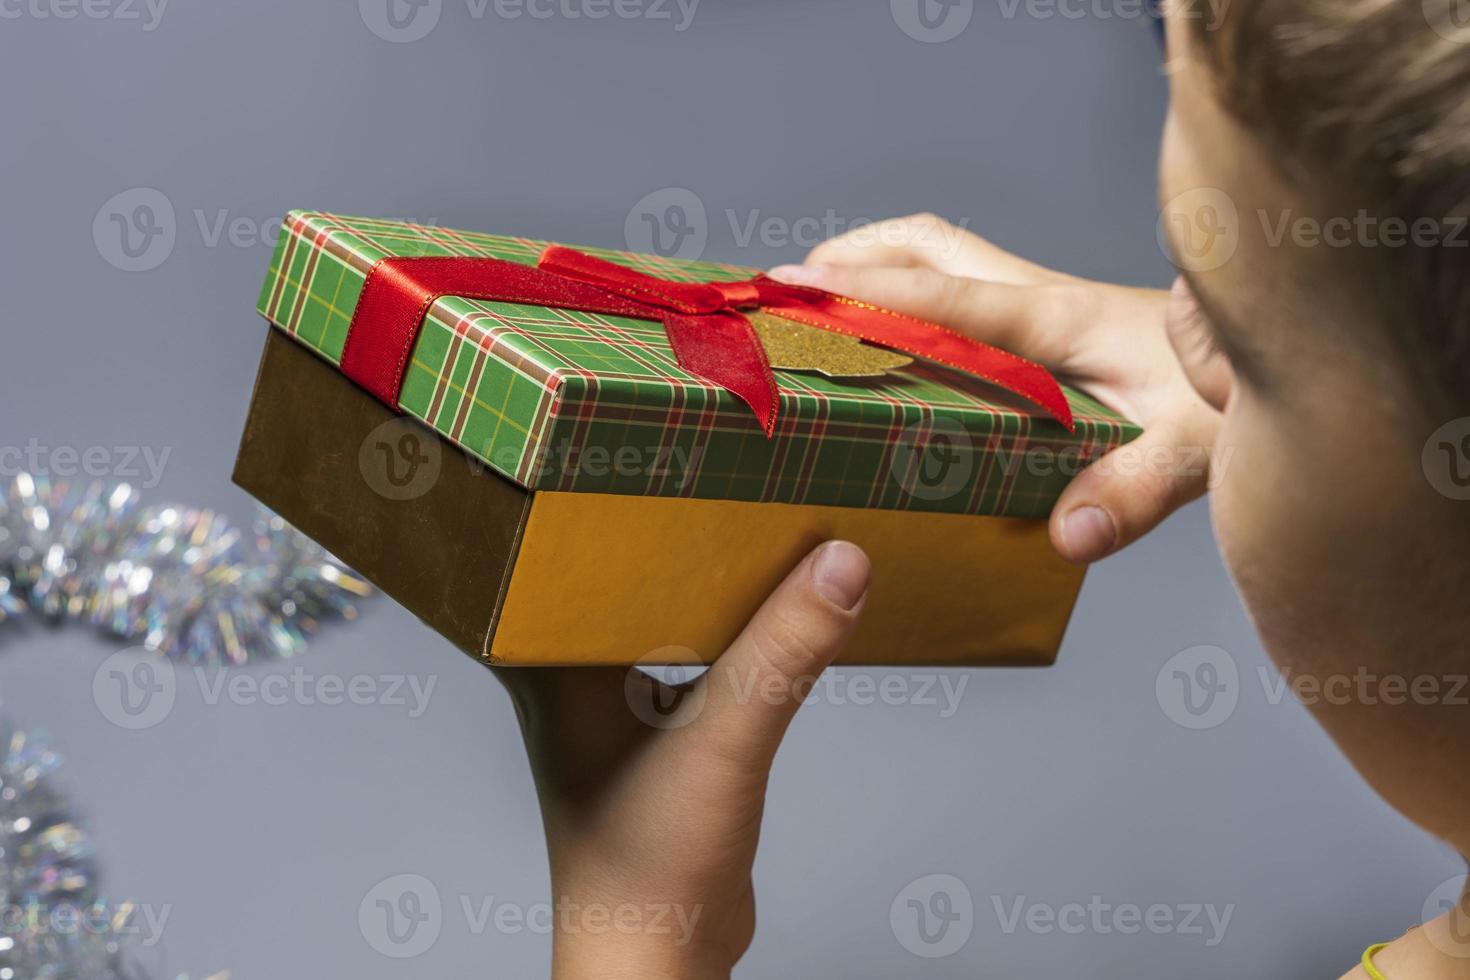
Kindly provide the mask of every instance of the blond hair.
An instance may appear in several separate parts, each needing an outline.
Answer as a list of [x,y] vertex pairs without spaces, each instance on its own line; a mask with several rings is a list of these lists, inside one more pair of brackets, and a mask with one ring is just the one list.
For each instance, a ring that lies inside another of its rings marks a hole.
[[1223,107],[1259,136],[1287,178],[1341,206],[1436,230],[1397,248],[1354,249],[1367,275],[1344,278],[1366,286],[1365,300],[1378,306],[1378,318],[1419,375],[1431,384],[1439,407],[1463,407],[1470,387],[1470,137],[1470,4],[1463,0],[1207,0],[1228,5],[1209,18],[1189,17],[1194,39],[1212,70]]

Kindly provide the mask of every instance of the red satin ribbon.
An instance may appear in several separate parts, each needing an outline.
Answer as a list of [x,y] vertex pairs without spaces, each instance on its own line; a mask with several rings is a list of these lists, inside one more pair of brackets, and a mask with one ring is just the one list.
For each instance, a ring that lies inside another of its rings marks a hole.
[[934,324],[812,288],[780,283],[763,276],[736,282],[683,283],[657,278],[559,245],[544,250],[537,268],[490,258],[458,257],[386,258],[371,267],[352,318],[342,353],[342,372],[396,411],[408,357],[431,305],[442,296],[525,304],[661,321],[680,367],[732,392],[752,408],[768,437],[774,432],[780,402],[774,375],[753,327],[741,311],[760,308],[771,314],[854,337],[972,373],[1033,402],[1072,431],[1074,424],[1070,407],[1058,383],[1045,367]]

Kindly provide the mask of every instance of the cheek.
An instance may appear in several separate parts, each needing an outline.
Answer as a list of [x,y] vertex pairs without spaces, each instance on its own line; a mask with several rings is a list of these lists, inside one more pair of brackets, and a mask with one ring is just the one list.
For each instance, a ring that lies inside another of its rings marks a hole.
[[1245,472],[1259,464],[1250,451],[1250,443],[1241,441],[1242,426],[1238,410],[1226,410],[1216,442],[1212,473],[1213,485],[1209,498],[1212,525],[1220,552],[1230,574],[1248,607],[1255,613],[1252,594],[1261,591],[1269,595],[1268,584],[1260,581],[1258,556],[1267,550],[1261,533],[1260,506],[1252,479]]
[[1403,523],[1387,517],[1391,491],[1382,484],[1388,450],[1379,447],[1360,418],[1353,423],[1292,413],[1272,415],[1248,385],[1237,385],[1225,411],[1216,447],[1211,498],[1212,522],[1222,555],[1265,647],[1278,666],[1311,673],[1330,672],[1364,655],[1359,627],[1386,584],[1413,579],[1414,566],[1389,567]]
[[1305,667],[1289,661],[1304,657],[1312,644],[1302,642],[1314,623],[1321,623],[1321,611],[1307,608],[1321,593],[1318,587],[1322,571],[1321,538],[1310,527],[1310,489],[1304,485],[1289,446],[1277,445],[1270,427],[1238,389],[1225,412],[1215,451],[1210,513],[1220,551],[1237,589],[1268,651],[1279,666]]

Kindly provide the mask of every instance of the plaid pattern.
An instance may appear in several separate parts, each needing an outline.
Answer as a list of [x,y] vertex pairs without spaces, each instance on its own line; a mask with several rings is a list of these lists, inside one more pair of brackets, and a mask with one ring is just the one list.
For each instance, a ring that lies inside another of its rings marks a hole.
[[[922,361],[878,381],[840,382],[818,376],[778,371],[780,419],[774,438],[767,440],[748,408],[728,392],[679,369],[659,323],[564,310],[445,297],[432,306],[411,358],[401,397],[402,408],[484,463],[528,489],[694,497],[1037,517],[1045,515],[1079,465],[1136,436],[1138,430],[1081,392],[1066,390],[1078,423],[1074,434],[986,381]],[[259,302],[259,311],[278,328],[337,364],[367,269],[391,256],[472,255],[535,264],[544,242],[314,212],[294,212],[287,217]],[[595,249],[585,250],[655,275],[688,281],[745,278],[752,270]]]

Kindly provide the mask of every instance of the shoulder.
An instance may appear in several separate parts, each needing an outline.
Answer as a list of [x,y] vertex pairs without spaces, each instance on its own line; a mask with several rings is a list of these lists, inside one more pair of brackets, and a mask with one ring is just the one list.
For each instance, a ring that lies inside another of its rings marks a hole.
[[1341,980],[1374,980],[1359,962],[1355,964],[1351,970],[1343,975]]

